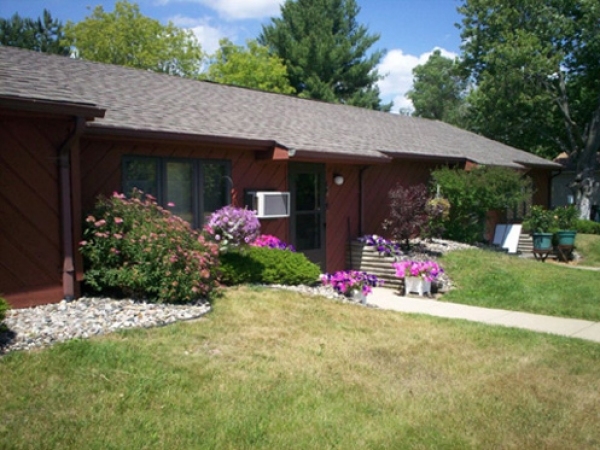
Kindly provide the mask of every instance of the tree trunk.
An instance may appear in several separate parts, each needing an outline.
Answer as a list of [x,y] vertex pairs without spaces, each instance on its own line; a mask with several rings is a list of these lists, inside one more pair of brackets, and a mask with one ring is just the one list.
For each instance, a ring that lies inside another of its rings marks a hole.
[[576,202],[579,212],[579,218],[588,220],[593,219],[591,216],[591,208],[595,197],[599,189],[599,184],[595,179],[598,157],[598,152],[600,149],[600,95],[597,109],[594,111],[593,116],[587,127],[586,133],[585,146],[582,152],[578,155],[577,162],[577,174],[575,179],[570,185],[575,194]]

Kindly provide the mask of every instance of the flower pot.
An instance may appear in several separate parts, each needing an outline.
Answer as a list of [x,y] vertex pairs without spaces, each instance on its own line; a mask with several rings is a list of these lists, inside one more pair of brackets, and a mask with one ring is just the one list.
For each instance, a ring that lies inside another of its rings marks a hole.
[[366,304],[366,301],[367,297],[362,291],[362,289],[351,289],[347,294],[347,296],[353,300],[362,304]]
[[572,230],[561,230],[556,233],[557,237],[558,245],[561,246],[573,246],[575,242],[576,231]]
[[404,277],[405,290],[405,294],[416,293],[420,296],[431,293],[431,282],[424,279],[420,277]]
[[533,246],[534,250],[550,250],[553,248],[552,241],[553,233],[532,233],[533,242]]

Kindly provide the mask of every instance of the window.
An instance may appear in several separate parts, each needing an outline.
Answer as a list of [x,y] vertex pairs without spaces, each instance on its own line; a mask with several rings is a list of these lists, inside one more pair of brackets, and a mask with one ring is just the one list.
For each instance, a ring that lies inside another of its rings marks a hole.
[[129,195],[134,187],[156,197],[159,204],[164,207],[169,203],[176,205],[168,209],[190,223],[196,228],[201,227],[211,213],[230,203],[230,165],[228,161],[214,160],[184,159],[149,157],[137,157],[129,156],[123,158],[123,192]]

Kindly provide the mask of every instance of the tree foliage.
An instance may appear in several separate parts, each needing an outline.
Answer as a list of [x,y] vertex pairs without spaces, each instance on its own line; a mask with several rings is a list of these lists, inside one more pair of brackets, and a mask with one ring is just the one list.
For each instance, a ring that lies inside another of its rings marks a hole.
[[211,58],[211,63],[207,72],[206,78],[211,81],[257,89],[265,91],[287,94],[292,94],[294,90],[289,83],[285,66],[279,57],[269,54],[268,49],[253,40],[248,41],[246,48],[235,45],[227,39],[222,39],[218,50]]
[[413,88],[407,93],[407,97],[412,100],[415,110],[413,115],[433,119],[459,126],[464,124],[465,106],[464,95],[466,87],[466,80],[461,74],[461,66],[459,61],[442,56],[440,50],[435,50],[430,56],[425,64],[416,66],[413,70]]
[[518,172],[507,168],[482,166],[469,171],[458,169],[442,168],[432,172],[432,181],[439,186],[442,196],[450,202],[450,208],[445,225],[447,238],[467,243],[482,241],[487,213],[492,210],[506,210],[518,206],[521,202],[529,200],[532,194],[532,187],[531,180]]
[[403,242],[405,247],[409,248],[409,238],[416,236],[421,235],[428,222],[427,204],[429,199],[427,187],[423,184],[413,185],[406,187],[399,184],[388,192],[388,197],[390,201],[390,207],[389,214],[382,226],[385,231],[395,240]]
[[142,15],[138,5],[124,1],[117,1],[113,12],[105,12],[102,6],[95,7],[91,15],[77,23],[67,22],[65,29],[66,43],[77,49],[75,54],[84,59],[189,77],[198,77],[203,55],[199,43],[191,31],[178,28],[171,23],[163,25],[158,21]]
[[600,3],[596,0],[523,0],[515,3],[498,0],[465,0],[459,10],[464,16],[462,22],[463,56],[464,64],[477,87],[469,97],[472,128],[477,132],[525,150],[551,158],[564,150],[577,162],[578,180],[574,186],[581,215],[589,218],[590,201],[594,186],[593,175],[596,165],[596,156],[600,147]]
[[356,19],[360,10],[355,0],[286,0],[281,7],[281,18],[272,18],[270,24],[263,26],[259,42],[284,61],[291,85],[301,97],[346,104],[373,109],[389,110],[392,104],[382,105],[376,83],[381,77],[375,68],[383,56],[383,51],[375,51],[367,55],[368,50],[380,39],[378,34],[371,35],[365,26],[358,23]]
[[64,37],[62,23],[56,19],[52,19],[50,12],[44,8],[42,16],[35,20],[30,18],[23,18],[16,13],[9,19],[0,18],[0,45],[24,48],[41,52],[63,55],[69,55],[69,47],[65,45],[61,42]]

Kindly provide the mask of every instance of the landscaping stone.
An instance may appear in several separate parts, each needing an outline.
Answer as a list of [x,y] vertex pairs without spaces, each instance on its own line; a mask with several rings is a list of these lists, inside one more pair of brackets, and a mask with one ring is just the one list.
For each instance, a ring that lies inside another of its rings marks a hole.
[[200,317],[210,311],[209,303],[190,305],[155,304],[128,300],[116,300],[108,298],[99,298],[85,297],[72,302],[62,301],[57,304],[44,305],[32,308],[9,310],[4,322],[9,331],[0,333],[0,355],[13,350],[29,350],[76,338],[86,338],[124,328],[155,327],[183,320],[188,320]]

